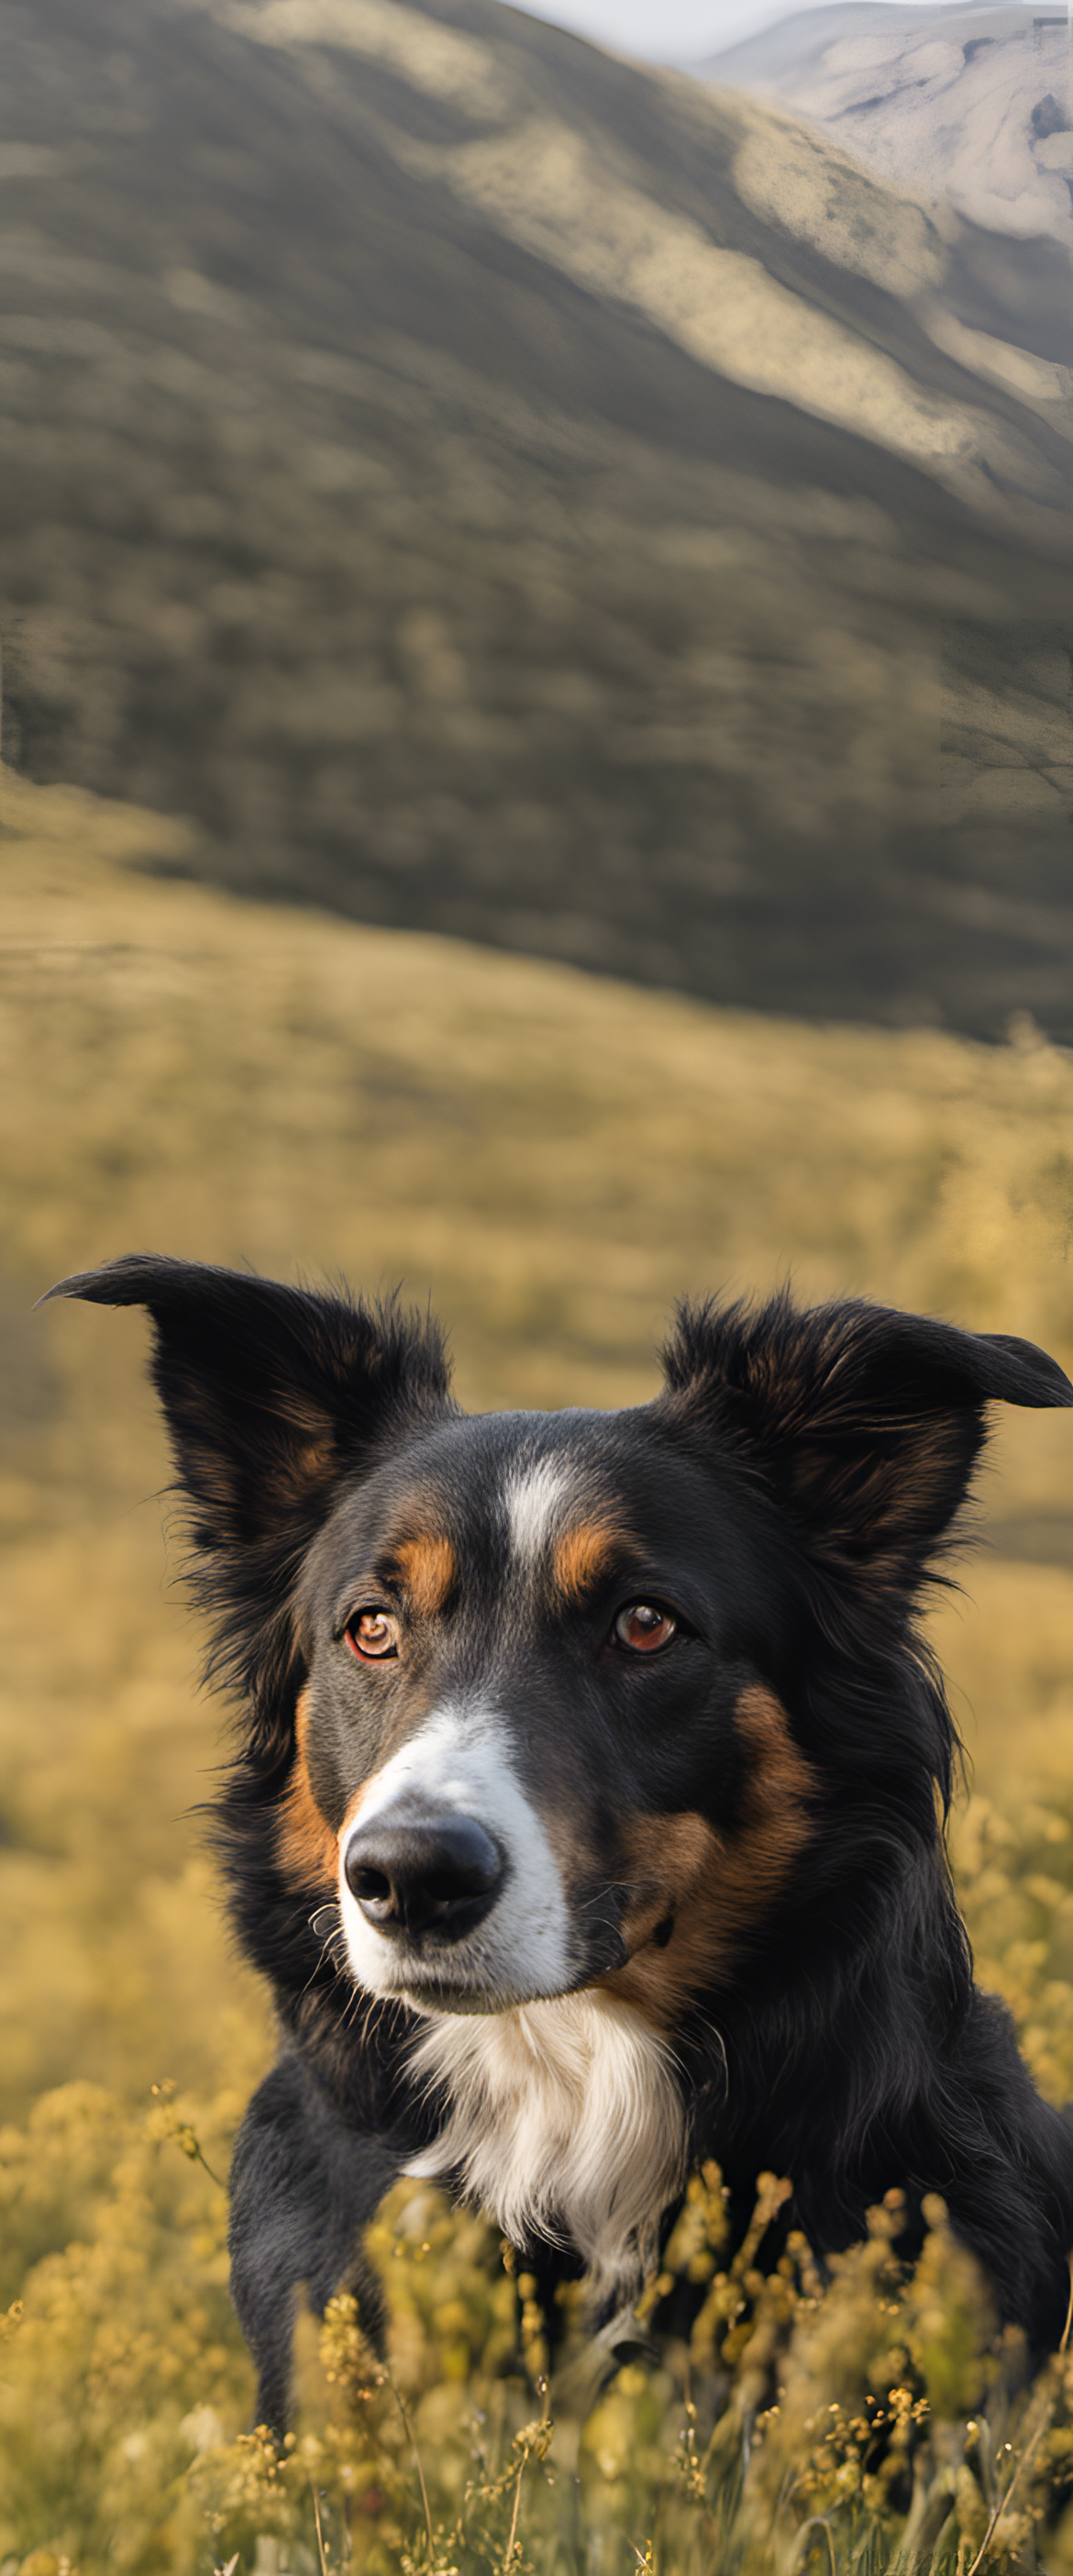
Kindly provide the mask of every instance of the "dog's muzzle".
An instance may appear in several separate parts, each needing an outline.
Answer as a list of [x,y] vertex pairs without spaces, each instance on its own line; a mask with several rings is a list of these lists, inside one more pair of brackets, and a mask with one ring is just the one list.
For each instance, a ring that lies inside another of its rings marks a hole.
[[402,1999],[419,2012],[498,2013],[536,1998],[560,1995],[577,1982],[582,1962],[572,1906],[541,1813],[517,1774],[511,1726],[496,1709],[448,1704],[438,1708],[362,1788],[341,1829],[339,1901],[347,1964],[359,1990]]
[[504,1886],[508,1867],[501,1849],[479,1822],[453,1809],[412,1814],[383,1812],[351,1834],[342,1861],[346,1882],[367,1922],[383,1935],[413,1942],[427,1936],[437,1943],[464,1939],[489,1912]]

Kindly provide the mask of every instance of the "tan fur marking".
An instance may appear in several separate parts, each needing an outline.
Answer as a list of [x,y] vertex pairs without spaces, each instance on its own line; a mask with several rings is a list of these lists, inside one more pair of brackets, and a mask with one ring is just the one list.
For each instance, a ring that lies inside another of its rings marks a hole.
[[[662,2028],[673,2024],[690,1997],[730,1967],[744,1939],[774,1906],[814,1828],[809,1804],[816,1787],[816,1776],[793,1741],[785,1713],[774,1695],[757,1685],[743,1693],[735,1709],[736,1726],[745,1743],[748,1766],[740,1825],[733,1837],[721,1835],[697,1813],[633,1818],[623,1838],[625,1868],[635,1880],[636,1892],[622,1925],[630,1956],[626,1966],[598,1980],[599,1984],[645,2011]],[[653,1946],[652,1933],[672,1915],[675,1927],[664,1948]]]
[[426,1534],[402,1541],[395,1551],[395,1563],[412,1605],[419,1615],[433,1616],[444,1606],[457,1580],[456,1560],[450,1542],[441,1535]]
[[309,1719],[309,1693],[307,1688],[299,1697],[296,1710],[296,1755],[290,1783],[279,1813],[277,1847],[280,1869],[290,1884],[303,1887],[316,1886],[335,1892],[338,1864],[337,1839],[314,1798],[307,1767],[306,1747]]
[[557,1593],[568,1602],[580,1601],[608,1567],[616,1546],[622,1543],[624,1535],[610,1520],[592,1519],[567,1529],[557,1540],[554,1552],[554,1582]]

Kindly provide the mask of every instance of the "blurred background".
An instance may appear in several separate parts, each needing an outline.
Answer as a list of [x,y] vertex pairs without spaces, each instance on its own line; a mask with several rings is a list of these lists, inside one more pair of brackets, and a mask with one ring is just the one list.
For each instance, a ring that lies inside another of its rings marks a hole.
[[5,757],[32,780],[72,782],[190,820],[185,867],[246,897],[315,904],[356,920],[446,933],[748,1008],[1003,1036],[1011,1010],[1029,1009],[1048,1036],[1073,1036],[1070,882],[1070,133],[1067,24],[1061,10],[843,0],[770,24],[633,15],[585,25],[605,46],[491,0],[0,0],[4,81],[0,141],[0,613]]
[[[1069,442],[1073,170],[1066,17],[997,0],[841,0],[789,16],[747,0],[582,0],[544,16],[463,0],[0,0],[0,644],[2,648],[0,1123],[0,1621],[0,2156],[12,2296],[27,2265],[43,2324],[4,2435],[18,2509],[0,2502],[0,2559],[31,2571],[201,2567],[205,2548],[160,2534],[161,2493],[178,2493],[219,2323],[233,2425],[248,2401],[215,2225],[183,2379],[159,2396],[160,2450],[135,2451],[142,2294],[134,2272],[77,2270],[48,2271],[69,2238],[132,2242],[94,2198],[153,2082],[216,2094],[216,2156],[272,2046],[265,1998],[231,1953],[197,1816],[226,1743],[183,1609],[139,1317],[32,1303],[61,1274],[141,1246],[433,1299],[469,1406],[631,1403],[654,1390],[658,1338],[682,1291],[856,1292],[1038,1340],[1073,1369],[1073,952]],[[956,1842],[984,1971],[1014,2002],[1034,2069],[1056,2099],[1073,2089],[1073,1483],[1069,1416],[1002,1420],[980,1491],[978,1552],[931,1614],[976,1787]],[[70,2467],[71,2420],[122,2334],[128,2375]],[[194,2295],[186,2237],[144,2260]],[[66,2180],[81,2119],[96,2139],[77,2206]],[[122,2479],[142,2481],[127,2557],[115,2536]]]

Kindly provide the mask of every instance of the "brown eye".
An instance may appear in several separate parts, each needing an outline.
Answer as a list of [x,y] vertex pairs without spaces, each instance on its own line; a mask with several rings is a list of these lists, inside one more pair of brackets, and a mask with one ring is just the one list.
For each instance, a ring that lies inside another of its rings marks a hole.
[[346,1631],[347,1640],[353,1652],[363,1659],[385,1659],[397,1656],[399,1641],[399,1622],[392,1616],[379,1610],[369,1609],[357,1613],[348,1624]]
[[633,1604],[622,1610],[615,1620],[613,1634],[616,1643],[635,1652],[646,1654],[656,1652],[668,1644],[676,1632],[677,1622],[671,1614],[653,1605]]

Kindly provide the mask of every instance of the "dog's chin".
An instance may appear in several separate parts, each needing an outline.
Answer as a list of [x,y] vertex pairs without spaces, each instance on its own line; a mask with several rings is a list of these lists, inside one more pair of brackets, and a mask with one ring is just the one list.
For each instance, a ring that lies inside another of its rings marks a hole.
[[[358,1980],[364,1992],[401,2003],[422,2016],[495,2016],[541,2001],[546,2001],[574,1988],[550,1987],[505,1979],[492,1983],[486,1977],[450,1975],[448,1962],[439,1970],[430,1962],[399,1962],[396,1972],[389,1978],[364,1976]],[[589,1982],[585,1976],[576,1982]]]
[[494,2016],[536,1999],[532,1995],[495,1989],[462,1987],[436,1983],[419,1984],[415,1982],[404,1988],[402,1999],[411,2009],[424,2017],[455,2016]]
[[496,2016],[539,2002],[552,2000],[567,1989],[505,1980],[492,1984],[485,1979],[461,1980],[426,1972],[409,1976],[400,1990],[400,1999],[422,2016]]

